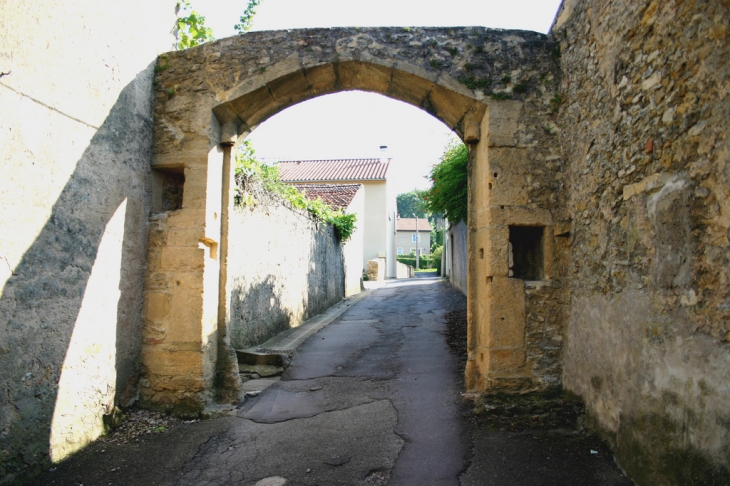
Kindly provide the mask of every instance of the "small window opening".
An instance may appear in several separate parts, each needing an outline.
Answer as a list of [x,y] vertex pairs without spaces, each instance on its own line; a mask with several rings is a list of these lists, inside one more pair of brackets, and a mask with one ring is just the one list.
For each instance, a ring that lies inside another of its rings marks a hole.
[[173,211],[182,209],[185,178],[184,173],[181,169],[179,170],[154,170],[153,211],[158,212]]
[[543,227],[517,226],[509,226],[509,276],[515,278],[526,280],[542,280],[544,277],[544,270]]

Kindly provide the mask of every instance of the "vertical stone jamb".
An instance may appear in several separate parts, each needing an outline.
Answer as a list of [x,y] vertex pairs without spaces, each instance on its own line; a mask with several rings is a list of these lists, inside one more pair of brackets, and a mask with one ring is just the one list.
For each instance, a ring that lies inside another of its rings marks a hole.
[[218,340],[216,380],[217,399],[222,402],[236,402],[240,400],[241,386],[237,357],[230,340],[230,307],[228,301],[229,290],[228,285],[229,224],[234,204],[235,164],[233,160],[233,150],[237,137],[238,127],[236,123],[228,123],[222,127],[221,144],[223,151],[221,206],[220,261],[218,308]]
[[144,292],[145,299],[142,359],[144,376],[140,383],[140,400],[145,407],[183,413],[197,413],[211,402],[217,355],[218,308],[220,268],[219,261],[223,152],[218,146],[201,139],[195,146],[201,148],[174,155],[167,154],[152,162],[153,170],[184,172],[182,208],[151,215],[147,273]]

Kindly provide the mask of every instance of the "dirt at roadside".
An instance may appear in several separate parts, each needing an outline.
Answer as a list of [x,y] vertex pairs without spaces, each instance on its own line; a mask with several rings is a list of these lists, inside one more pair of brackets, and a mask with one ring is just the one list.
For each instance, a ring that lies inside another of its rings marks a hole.
[[[584,428],[585,406],[579,398],[558,390],[550,393],[506,394],[483,395],[475,398],[469,394],[465,394],[463,417],[471,428],[472,447],[470,463],[460,478],[461,486],[530,486],[547,485],[576,486],[592,485],[609,486],[628,486],[634,484],[614,462],[612,453],[607,443]],[[459,369],[464,371],[467,361],[467,321],[466,298],[453,287],[449,293],[444,334],[451,353],[457,357]]]

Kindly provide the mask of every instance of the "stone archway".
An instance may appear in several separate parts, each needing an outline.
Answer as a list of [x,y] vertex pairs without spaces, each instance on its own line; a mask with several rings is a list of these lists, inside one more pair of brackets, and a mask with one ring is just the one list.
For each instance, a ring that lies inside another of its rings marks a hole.
[[[549,282],[559,280],[561,269],[555,262],[560,253],[552,228],[561,215],[560,191],[553,171],[561,164],[559,144],[550,120],[550,100],[559,74],[551,44],[543,34],[475,28],[361,28],[261,32],[248,34],[161,56],[157,67],[153,169],[156,181],[149,244],[144,316],[142,400],[150,406],[196,412],[212,401],[214,393],[235,389],[235,361],[227,344],[224,294],[227,218],[231,205],[231,146],[269,116],[303,100],[339,91],[360,90],[379,93],[420,107],[454,129],[470,147],[469,220],[469,362],[466,373],[469,389],[544,388],[559,382],[559,363],[551,361],[546,369],[526,333],[528,311],[536,299],[552,300],[561,316],[561,292]],[[537,248],[545,256],[539,286],[526,290],[524,279],[510,278],[510,226],[541,227]],[[539,309],[529,314],[540,317]]]

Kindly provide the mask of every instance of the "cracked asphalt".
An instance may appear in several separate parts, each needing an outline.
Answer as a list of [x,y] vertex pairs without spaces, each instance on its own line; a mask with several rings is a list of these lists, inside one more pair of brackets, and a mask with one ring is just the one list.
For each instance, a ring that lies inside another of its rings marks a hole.
[[[268,486],[295,485],[407,485],[512,484],[625,484],[608,456],[597,466],[603,480],[594,474],[594,466],[580,468],[581,476],[571,479],[559,462],[546,463],[542,455],[555,444],[549,437],[541,442],[531,432],[529,436],[475,430],[465,417],[469,415],[460,397],[463,382],[457,356],[451,353],[445,341],[445,315],[462,296],[435,277],[390,282],[356,304],[300,346],[285,374],[254,398],[248,398],[229,416],[179,426],[167,433],[148,436],[138,442],[118,445],[96,443],[29,483],[41,485],[235,485]],[[555,468],[561,481],[551,482],[549,468]],[[505,460],[522,455],[529,464]],[[562,450],[567,441],[561,436],[556,440]]]

